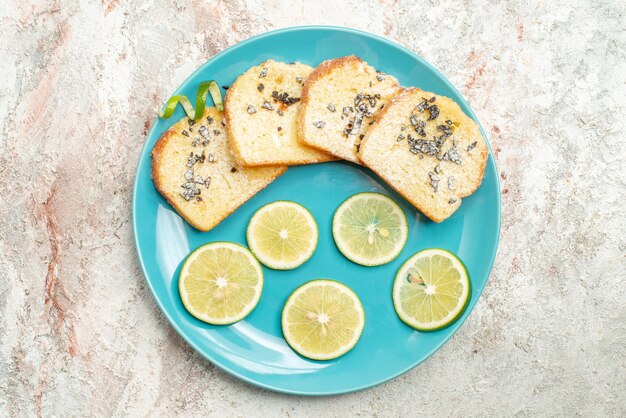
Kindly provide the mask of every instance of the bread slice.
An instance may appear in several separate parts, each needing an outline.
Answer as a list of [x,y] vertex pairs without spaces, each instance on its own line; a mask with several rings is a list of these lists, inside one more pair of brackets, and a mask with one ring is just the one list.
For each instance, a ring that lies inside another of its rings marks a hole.
[[397,80],[393,77],[379,72],[356,56],[347,56],[323,62],[306,79],[302,96],[299,117],[299,139],[303,143],[327,152],[346,160],[358,163],[357,151],[363,136],[377,114],[400,88]]
[[202,231],[210,230],[231,213],[286,170],[285,166],[266,167],[243,169],[236,163],[230,152],[227,137],[223,123],[223,114],[214,108],[207,108],[202,119],[196,122],[185,117],[170,128],[158,139],[152,151],[152,177],[155,187],[183,218],[193,226]]
[[440,222],[452,215],[460,206],[462,197],[468,196],[479,187],[483,179],[488,153],[488,147],[477,124],[465,114],[453,100],[414,88],[408,88],[392,99],[364,137],[359,153],[360,161],[379,175],[393,188],[433,221]]
[[251,68],[239,77],[227,92],[225,103],[225,112],[230,141],[235,157],[241,166],[284,165],[296,165],[322,162],[336,159],[328,154],[301,144],[298,140],[296,123],[303,83],[314,68],[300,63],[290,64],[268,60],[257,66]]

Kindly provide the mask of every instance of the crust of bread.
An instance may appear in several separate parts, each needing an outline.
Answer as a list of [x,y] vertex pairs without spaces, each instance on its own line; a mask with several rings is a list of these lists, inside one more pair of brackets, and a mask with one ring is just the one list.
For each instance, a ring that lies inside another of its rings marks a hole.
[[[303,144],[305,146],[322,152],[325,154],[314,157],[302,158],[292,158],[288,160],[280,160],[268,158],[261,158],[254,161],[246,161],[242,157],[243,153],[234,137],[232,130],[233,116],[231,112],[232,106],[229,106],[229,99],[233,97],[234,93],[239,91],[240,85],[236,80],[230,87],[227,92],[224,103],[224,113],[231,151],[232,154],[240,167],[258,167],[267,166],[286,165],[290,166],[299,165],[312,164],[333,161],[337,161],[338,158],[329,154],[323,150]],[[257,65],[260,66],[268,65],[276,62],[272,60],[267,60]],[[299,137],[299,125],[297,131]],[[300,104],[302,103],[302,98]]]
[[[302,106],[307,105],[310,100],[310,88],[312,84],[330,73],[335,69],[351,63],[354,64],[363,63],[362,59],[354,55],[349,55],[324,61],[316,67],[308,77],[304,84],[301,99]],[[302,117],[303,112],[299,112],[299,117]],[[303,124],[299,123],[299,127]]]
[[[274,167],[274,175],[268,176],[263,183],[257,185],[258,188],[239,191],[239,195],[243,198],[241,203],[227,210],[217,214],[213,217],[209,223],[201,223],[196,219],[188,214],[178,201],[173,198],[172,192],[166,189],[164,180],[159,172],[159,165],[164,157],[165,149],[171,140],[175,140],[178,135],[177,128],[187,118],[184,118],[175,124],[162,134],[160,138],[156,141],[151,153],[151,178],[156,189],[184,220],[195,228],[204,232],[209,231],[232,213],[239,207],[257,193],[268,185],[287,170],[287,166],[278,166]],[[208,116],[217,111],[213,108],[207,108],[203,117]],[[245,170],[244,168],[239,167],[240,169]]]
[[[474,183],[471,189],[463,193],[459,193],[457,202],[455,202],[455,209],[447,216],[439,216],[421,203],[409,195],[384,173],[374,167],[370,167],[361,157],[361,152],[357,153],[361,164],[367,166],[390,186],[394,190],[432,221],[439,223],[450,217],[460,206],[462,202],[462,198],[469,196],[477,190],[483,182],[488,156],[488,148],[481,152],[480,181]],[[398,103],[402,101],[405,97],[424,90],[415,87],[404,88],[395,95],[380,112],[372,125],[363,138],[361,150],[365,146],[376,126],[380,125],[385,119],[386,114]]]
[[[232,123],[232,116],[230,110],[230,106],[227,105],[229,100],[229,91],[230,92],[237,89],[236,81],[229,88],[225,96],[224,101],[224,115],[225,127],[228,135],[228,139],[230,148],[230,152],[239,166],[244,167],[246,166],[244,161],[242,161],[240,157],[241,153],[236,142],[232,138],[231,131],[230,127]],[[230,97],[232,97],[231,93]]]

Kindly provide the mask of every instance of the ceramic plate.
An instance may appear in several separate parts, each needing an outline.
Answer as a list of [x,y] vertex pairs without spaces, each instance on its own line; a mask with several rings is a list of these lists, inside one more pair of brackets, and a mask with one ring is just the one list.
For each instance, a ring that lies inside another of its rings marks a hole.
[[[218,367],[250,383],[281,392],[310,395],[338,394],[370,387],[402,374],[427,359],[453,335],[471,312],[486,283],[495,258],[500,226],[500,200],[496,166],[490,153],[483,184],[476,193],[463,200],[461,207],[451,218],[439,224],[429,221],[367,169],[349,163],[339,162],[293,167],[208,233],[198,232],[184,222],[156,191],[150,177],[150,151],[161,133],[184,115],[179,108],[173,117],[156,121],[149,134],[138,164],[134,190],[133,211],[134,232],[139,259],[146,279],[158,305],[177,332],[196,350]],[[319,226],[319,245],[312,258],[302,266],[292,271],[275,271],[264,267],[265,287],[259,304],[247,318],[231,326],[209,326],[188,314],[181,303],[177,287],[179,270],[184,259],[192,251],[203,244],[214,241],[232,241],[246,245],[245,229],[252,214],[260,207],[275,200],[291,200],[306,206],[315,217]],[[434,68],[415,54],[391,42],[373,35],[349,29],[329,27],[295,27],[268,33],[249,39],[209,59],[175,91],[193,98],[200,81],[214,78],[222,85],[229,85],[248,68],[270,58],[287,62],[298,61],[314,66],[327,59],[352,54],[359,56],[377,68],[396,77],[403,86],[414,86],[453,98],[471,118],[478,119],[456,89]],[[305,282],[317,278],[331,278],[347,284],[359,295],[366,313],[366,323],[361,339],[352,351],[340,358],[324,362],[308,360],[294,353],[283,339],[280,324],[281,309],[291,292]],[[457,254],[466,264],[473,286],[470,304],[462,318],[447,329],[430,333],[415,332],[399,320],[392,305],[392,284],[397,268],[415,252],[428,247],[440,247]],[[346,260],[335,247],[331,232],[331,219],[337,206],[351,195],[365,191],[376,191],[389,195],[403,207],[409,222],[409,236],[407,244],[398,259],[379,267],[363,267]]]

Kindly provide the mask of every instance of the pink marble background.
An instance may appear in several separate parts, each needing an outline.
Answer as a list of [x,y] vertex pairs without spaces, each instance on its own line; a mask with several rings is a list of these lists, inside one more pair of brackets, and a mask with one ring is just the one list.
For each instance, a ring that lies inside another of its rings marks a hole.
[[[626,3],[622,1],[485,1],[450,0],[306,1],[249,0],[243,1],[128,0],[68,1],[2,0],[0,12],[0,416],[313,416],[626,416],[626,203],[626,123]],[[160,314],[141,275],[134,249],[131,224],[131,195],[136,163],[157,106],[199,65],[221,50],[255,34],[282,27],[306,24],[346,25],[382,35],[420,54],[443,72],[468,99],[488,132],[502,177],[503,225],[498,259],[485,292],[466,324],[443,349],[420,367],[378,388],[339,397],[313,399],[275,394],[245,384],[216,369],[187,346]]]

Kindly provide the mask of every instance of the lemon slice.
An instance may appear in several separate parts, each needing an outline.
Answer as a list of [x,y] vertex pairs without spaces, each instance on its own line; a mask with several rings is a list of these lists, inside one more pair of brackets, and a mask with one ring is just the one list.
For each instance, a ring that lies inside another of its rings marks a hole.
[[190,254],[182,267],[179,280],[179,291],[183,304],[190,314],[202,321],[212,324],[219,325],[231,324],[244,318],[255,308],[261,296],[263,285],[263,274],[260,264],[246,248],[238,244],[226,242],[214,242],[202,246]]
[[400,319],[408,325],[420,331],[434,331],[449,326],[461,316],[468,304],[471,292],[471,285],[467,271],[464,265],[453,253],[440,249],[426,249],[415,254],[406,261],[400,268],[396,276],[393,288],[393,301],[395,309]]
[[328,360],[336,358],[351,350],[357,343],[364,327],[365,317],[362,305],[356,294],[348,287],[333,280],[320,279],[306,283],[294,291],[287,301],[282,313],[282,330],[287,343],[302,356],[317,360]]
[[332,229],[334,239],[341,253],[355,263],[367,266],[373,266],[385,264],[396,258],[402,250],[407,240],[408,228],[406,217],[400,206],[387,196],[377,193],[366,192],[354,195],[343,202],[335,212]]
[[247,228],[247,239],[249,247],[260,262],[271,268],[283,270],[296,268],[308,260],[315,251],[318,240],[318,229],[315,220],[309,211],[299,204],[288,201],[277,201],[261,207],[252,217]]

